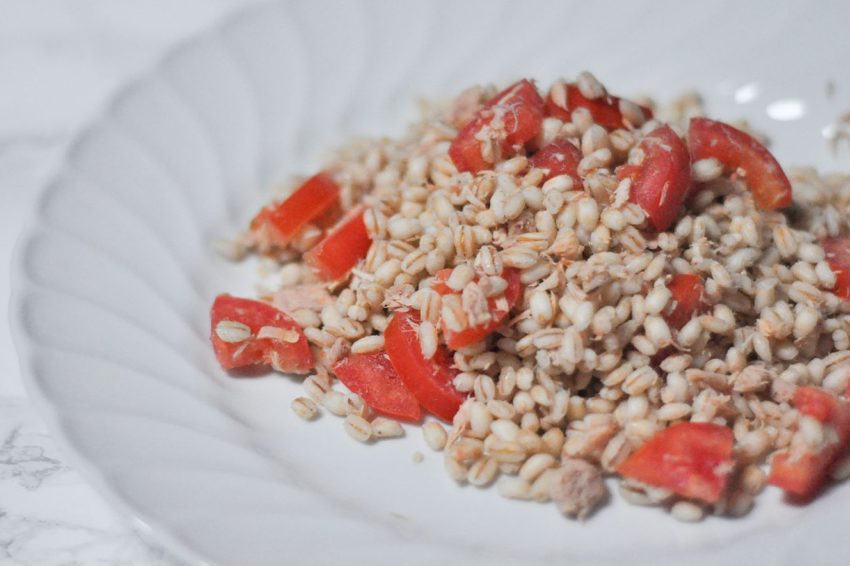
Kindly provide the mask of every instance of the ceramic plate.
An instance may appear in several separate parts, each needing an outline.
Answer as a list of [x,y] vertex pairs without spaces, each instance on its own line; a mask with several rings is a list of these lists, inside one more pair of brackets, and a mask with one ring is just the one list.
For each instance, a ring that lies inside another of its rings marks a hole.
[[[620,564],[817,563],[844,564],[850,485],[841,486],[807,507],[784,506],[777,490],[768,490],[750,516],[741,520],[712,518],[699,525],[679,524],[659,510],[628,506],[617,500],[586,523],[563,520],[552,506],[506,501],[491,491],[457,486],[443,473],[440,456],[427,451],[415,427],[405,439],[364,446],[351,441],[333,417],[310,424],[299,421],[287,406],[300,389],[297,380],[279,377],[235,381],[218,369],[208,343],[208,304],[222,290],[251,294],[253,267],[230,265],[210,253],[209,241],[238,231],[276,183],[290,173],[310,173],[320,152],[354,134],[394,134],[414,115],[417,97],[447,96],[475,82],[503,82],[525,75],[545,82],[590,68],[617,93],[650,93],[665,99],[693,87],[703,91],[713,114],[727,120],[745,118],[770,136],[781,162],[850,171],[847,158],[831,154],[824,138],[848,101],[850,46],[845,32],[850,10],[816,8],[809,2],[713,2],[289,2],[255,6],[175,51],[147,76],[127,87],[74,143],[54,181],[45,190],[20,242],[14,269],[12,320],[24,377],[49,426],[88,478],[118,507],[191,562],[243,566],[291,564]],[[427,453],[423,464],[411,462],[415,450]]]

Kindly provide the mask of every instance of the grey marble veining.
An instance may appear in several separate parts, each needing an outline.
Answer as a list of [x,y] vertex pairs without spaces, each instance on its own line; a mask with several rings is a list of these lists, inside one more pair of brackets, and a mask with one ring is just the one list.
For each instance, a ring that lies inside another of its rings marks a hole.
[[124,518],[119,517],[68,463],[64,454],[58,449],[24,393],[6,319],[9,290],[8,269],[14,242],[41,186],[48,181],[73,133],[94,116],[111,93],[123,82],[153,64],[173,43],[206,27],[245,2],[221,0],[39,0],[0,0],[0,265],[4,266],[0,283],[0,355],[0,566],[58,566],[62,565],[169,566],[180,564],[161,548],[146,543]]

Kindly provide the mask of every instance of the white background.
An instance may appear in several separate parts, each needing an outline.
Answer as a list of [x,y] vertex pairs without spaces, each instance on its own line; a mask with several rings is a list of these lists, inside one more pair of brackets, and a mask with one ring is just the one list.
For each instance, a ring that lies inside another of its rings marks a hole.
[[8,266],[15,239],[36,195],[57,164],[66,145],[76,131],[93,116],[118,85],[152,65],[170,45],[210,25],[244,2],[215,0],[0,0],[0,266],[0,393],[0,565],[42,566],[106,564],[112,566],[163,565],[177,564],[160,549],[145,545],[136,532],[105,505],[102,500],[64,461],[25,397],[6,321],[9,290]]

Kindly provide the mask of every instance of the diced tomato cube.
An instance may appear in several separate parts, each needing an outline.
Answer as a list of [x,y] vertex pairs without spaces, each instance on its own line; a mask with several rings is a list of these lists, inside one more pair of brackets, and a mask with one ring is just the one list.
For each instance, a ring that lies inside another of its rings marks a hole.
[[338,379],[353,392],[361,396],[368,406],[377,412],[401,420],[416,422],[421,418],[420,406],[414,395],[407,389],[384,351],[371,354],[353,354],[339,361],[333,366],[333,370]]
[[554,141],[537,151],[529,160],[530,166],[547,170],[544,180],[561,175],[569,175],[573,181],[573,188],[579,191],[582,187],[582,181],[578,174],[578,166],[583,157],[581,150],[568,140],[562,139]]
[[672,277],[667,286],[672,295],[671,299],[664,317],[670,326],[677,330],[682,328],[692,317],[696,313],[702,312],[707,306],[703,299],[704,291],[704,285],[700,276],[693,274],[677,274]]
[[617,470],[620,474],[651,485],[668,489],[681,496],[711,503],[718,501],[725,490],[728,477],[734,466],[732,456],[734,437],[732,429],[712,423],[695,423],[687,422],[674,425],[656,434],[621,464]]
[[687,147],[678,135],[668,126],[663,126],[653,131],[642,139],[638,147],[644,156],[642,163],[625,165],[617,169],[617,175],[619,179],[631,178],[632,182],[630,194],[630,200],[640,206],[647,215],[652,226],[659,231],[667,230],[674,222],[678,216],[691,185],[691,175],[690,160]]
[[[576,84],[570,84],[556,83],[550,90],[546,100],[546,107],[547,115],[558,118],[563,121],[570,121],[572,112],[579,108],[584,108],[589,111],[595,123],[609,130],[622,128],[627,126],[619,107],[620,98],[608,95],[595,99],[589,99],[584,96]],[[651,119],[653,114],[650,108],[640,106],[646,120]]]
[[769,482],[781,488],[794,496],[806,499],[815,495],[827,481],[830,470],[838,458],[847,451],[850,440],[850,403],[843,401],[830,392],[816,387],[808,386],[798,388],[795,392],[793,402],[796,409],[802,414],[813,418],[833,429],[837,437],[834,442],[826,444],[819,451],[810,451],[797,454],[786,451],[776,454],[772,461]]
[[305,262],[311,266],[320,279],[327,281],[338,281],[344,278],[361,259],[365,258],[371,245],[371,239],[366,228],[364,220],[365,206],[360,206],[349,213],[312,249],[304,255]]
[[[484,106],[458,134],[449,148],[449,155],[458,170],[475,173],[490,168],[500,159],[515,153],[515,146],[520,146],[535,138],[540,131],[543,117],[544,104],[535,87],[530,81],[523,79],[505,89],[487,102]],[[484,148],[491,143],[485,140],[492,141],[492,155],[485,156]]]
[[[488,303],[490,311],[490,322],[484,324],[468,327],[461,331],[450,330],[444,322],[442,325],[442,331],[448,347],[454,351],[479,341],[496,331],[518,301],[522,293],[522,288],[519,271],[512,268],[506,268],[501,275],[508,283],[503,295],[499,295],[488,298]],[[431,284],[431,288],[442,295],[456,293],[445,283],[451,274],[452,269],[443,269],[438,272]]]
[[453,381],[458,372],[452,366],[451,356],[445,348],[439,347],[431,359],[424,358],[418,336],[419,318],[411,311],[395,311],[385,332],[385,348],[392,364],[406,387],[426,410],[450,423],[465,397],[454,388]]
[[454,293],[456,292],[448,286],[447,282],[453,270],[452,268],[446,268],[438,271],[434,276],[430,284],[431,289],[442,295]]
[[838,398],[828,391],[815,387],[806,386],[797,388],[794,393],[793,403],[795,408],[802,414],[809,416],[822,423],[826,423],[837,425],[839,429],[843,430],[848,423],[844,423],[846,415],[842,409],[842,403]]
[[752,136],[725,123],[704,118],[691,118],[688,136],[688,144],[693,161],[710,158],[715,158],[722,164],[727,174],[743,172],[746,183],[752,192],[756,205],[761,208],[771,210],[789,207],[792,202],[792,190],[790,182],[774,156]]
[[769,479],[769,483],[778,487],[795,497],[803,499],[808,499],[815,495],[823,486],[829,469],[835,458],[834,449],[825,449],[817,453],[806,452],[793,459],[788,451],[777,453],[772,459]]
[[279,371],[293,373],[307,373],[313,366],[312,356],[307,340],[298,324],[285,314],[268,303],[223,294],[216,297],[211,310],[211,339],[217,359],[223,369],[228,370],[263,364],[270,365]]
[[328,173],[321,172],[308,179],[284,201],[264,207],[251,222],[251,231],[273,246],[286,247],[304,226],[314,220],[324,219],[327,224],[327,217],[322,214],[338,209],[339,187]]
[[830,237],[821,242],[826,254],[826,258],[832,270],[836,276],[836,283],[832,291],[838,296],[844,298],[850,298],[850,238],[846,237]]

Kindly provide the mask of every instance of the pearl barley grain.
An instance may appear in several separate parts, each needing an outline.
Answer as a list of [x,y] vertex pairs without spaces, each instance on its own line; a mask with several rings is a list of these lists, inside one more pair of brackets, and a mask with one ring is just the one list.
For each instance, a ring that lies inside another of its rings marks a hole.
[[433,421],[427,421],[422,427],[422,432],[426,443],[432,450],[439,451],[445,447],[447,439],[447,435],[446,431],[442,425]]
[[673,505],[671,512],[674,518],[680,521],[687,522],[700,522],[704,517],[704,512],[702,507],[687,501],[679,501]]
[[291,406],[294,413],[303,420],[313,420],[318,414],[318,407],[315,402],[311,399],[303,397],[298,397],[292,401]]
[[344,427],[347,433],[354,439],[360,442],[368,442],[372,436],[372,428],[369,422],[357,415],[349,415],[345,418]]

